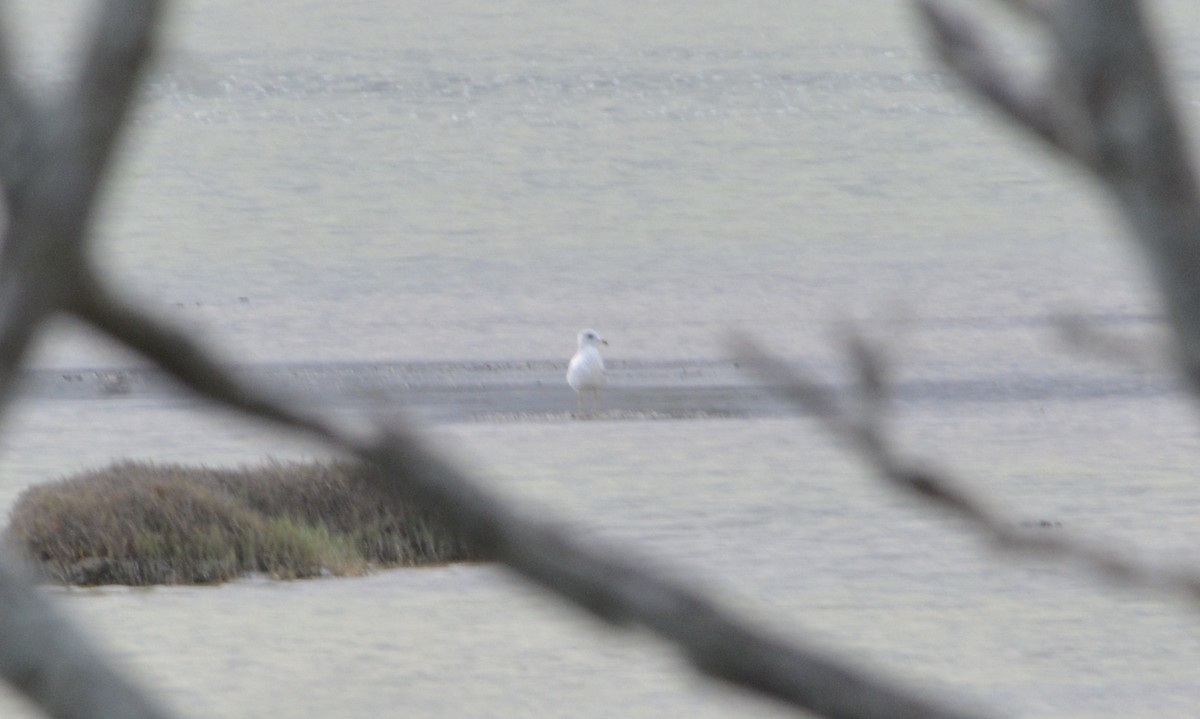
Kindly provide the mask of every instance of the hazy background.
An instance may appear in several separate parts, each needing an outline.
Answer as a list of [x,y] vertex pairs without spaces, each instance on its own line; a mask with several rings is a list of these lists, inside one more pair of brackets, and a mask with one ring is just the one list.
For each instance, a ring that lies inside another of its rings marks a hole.
[[[1178,558],[1197,558],[1196,427],[1190,405],[1141,373],[1065,353],[1050,324],[1062,312],[1081,312],[1110,329],[1150,338],[1162,329],[1136,255],[1091,187],[967,99],[930,59],[907,3],[746,2],[725,4],[600,2],[212,2],[173,5],[159,61],[124,147],[99,226],[99,258],[116,283],[244,362],[567,359],[582,325],[602,331],[610,359],[721,358],[727,328],[745,328],[788,357],[839,377],[836,322],[856,317],[892,337],[901,380],[968,381],[978,392],[911,398],[896,426],[915,453],[938,458],[1019,519],[1045,519]],[[679,565],[732,604],[787,635],[813,639],[854,660],[1004,714],[1038,717],[1190,716],[1198,702],[1197,621],[1172,599],[1110,590],[1067,567],[996,559],[959,527],[886,492],[805,420],[449,423],[429,430],[496,490],[580,521],[581,531]],[[701,685],[657,644],[634,634],[610,634],[491,567],[386,572],[364,579],[286,583],[252,580],[214,588],[50,590],[182,716],[596,716],[772,716],[776,708]],[[270,430],[176,401],[27,401],[6,421],[0,497],[7,508],[23,487],[121,457],[227,464],[323,453]],[[62,52],[77,37],[74,3],[20,3],[8,8],[27,75],[52,89],[67,80]],[[1181,0],[1156,6],[1183,112],[1197,125],[1200,7]],[[38,353],[40,367],[91,367],[132,362],[63,325]],[[1013,62],[1027,64],[1035,51],[1008,26]],[[1013,385],[1046,387],[1044,394],[1007,392]]]

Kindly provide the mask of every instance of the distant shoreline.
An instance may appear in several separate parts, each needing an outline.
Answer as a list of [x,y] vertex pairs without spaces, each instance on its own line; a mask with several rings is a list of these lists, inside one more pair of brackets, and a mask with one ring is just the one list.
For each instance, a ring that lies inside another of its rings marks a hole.
[[[381,412],[399,412],[432,422],[562,421],[575,417],[576,398],[564,380],[565,362],[546,360],[491,361],[274,363],[234,366],[233,371],[244,379],[268,385],[297,401]],[[783,416],[790,412],[769,389],[731,361],[615,361],[609,362],[610,385],[602,394],[602,410],[593,418],[606,420],[737,418]],[[1179,389],[1176,382],[1168,378],[1127,373],[1104,374],[983,376],[963,378],[902,380],[895,389],[900,402],[937,403],[1039,401],[1083,401],[1119,397],[1158,397]],[[60,401],[135,400],[174,403],[197,402],[160,369],[149,367],[27,369],[23,374],[22,395],[27,399]]]

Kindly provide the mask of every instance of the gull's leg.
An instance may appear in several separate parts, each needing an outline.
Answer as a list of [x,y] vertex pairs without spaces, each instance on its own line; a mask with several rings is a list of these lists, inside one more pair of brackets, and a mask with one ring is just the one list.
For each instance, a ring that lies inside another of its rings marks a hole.
[[583,392],[577,392],[577,408],[578,406],[577,415],[582,417],[583,411]]
[[593,402],[594,412],[598,414],[600,409],[600,389],[593,389]]

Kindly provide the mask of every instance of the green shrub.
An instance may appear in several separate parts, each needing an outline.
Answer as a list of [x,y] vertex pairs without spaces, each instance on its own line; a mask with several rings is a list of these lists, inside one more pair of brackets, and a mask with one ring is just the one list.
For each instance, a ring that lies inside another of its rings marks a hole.
[[347,461],[315,462],[278,462],[230,470],[128,461],[24,490],[14,505],[4,540],[24,553],[50,580],[75,584],[158,584],[222,582],[253,571],[289,579],[325,575],[358,575],[372,568],[471,560],[462,543],[447,534],[432,518],[418,511],[397,507],[368,477],[365,465]]

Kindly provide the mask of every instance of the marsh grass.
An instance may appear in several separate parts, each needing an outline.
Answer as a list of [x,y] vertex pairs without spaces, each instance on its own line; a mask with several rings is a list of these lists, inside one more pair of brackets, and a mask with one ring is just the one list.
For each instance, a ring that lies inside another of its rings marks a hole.
[[311,462],[270,461],[261,466],[224,469],[128,461],[24,490],[14,505],[3,539],[27,556],[48,579],[69,584],[140,584],[217,583],[255,572],[288,579],[328,575],[359,575],[374,567],[412,566],[472,559],[462,543],[447,535],[433,519],[417,511],[398,511],[367,477],[365,465],[347,461]]

